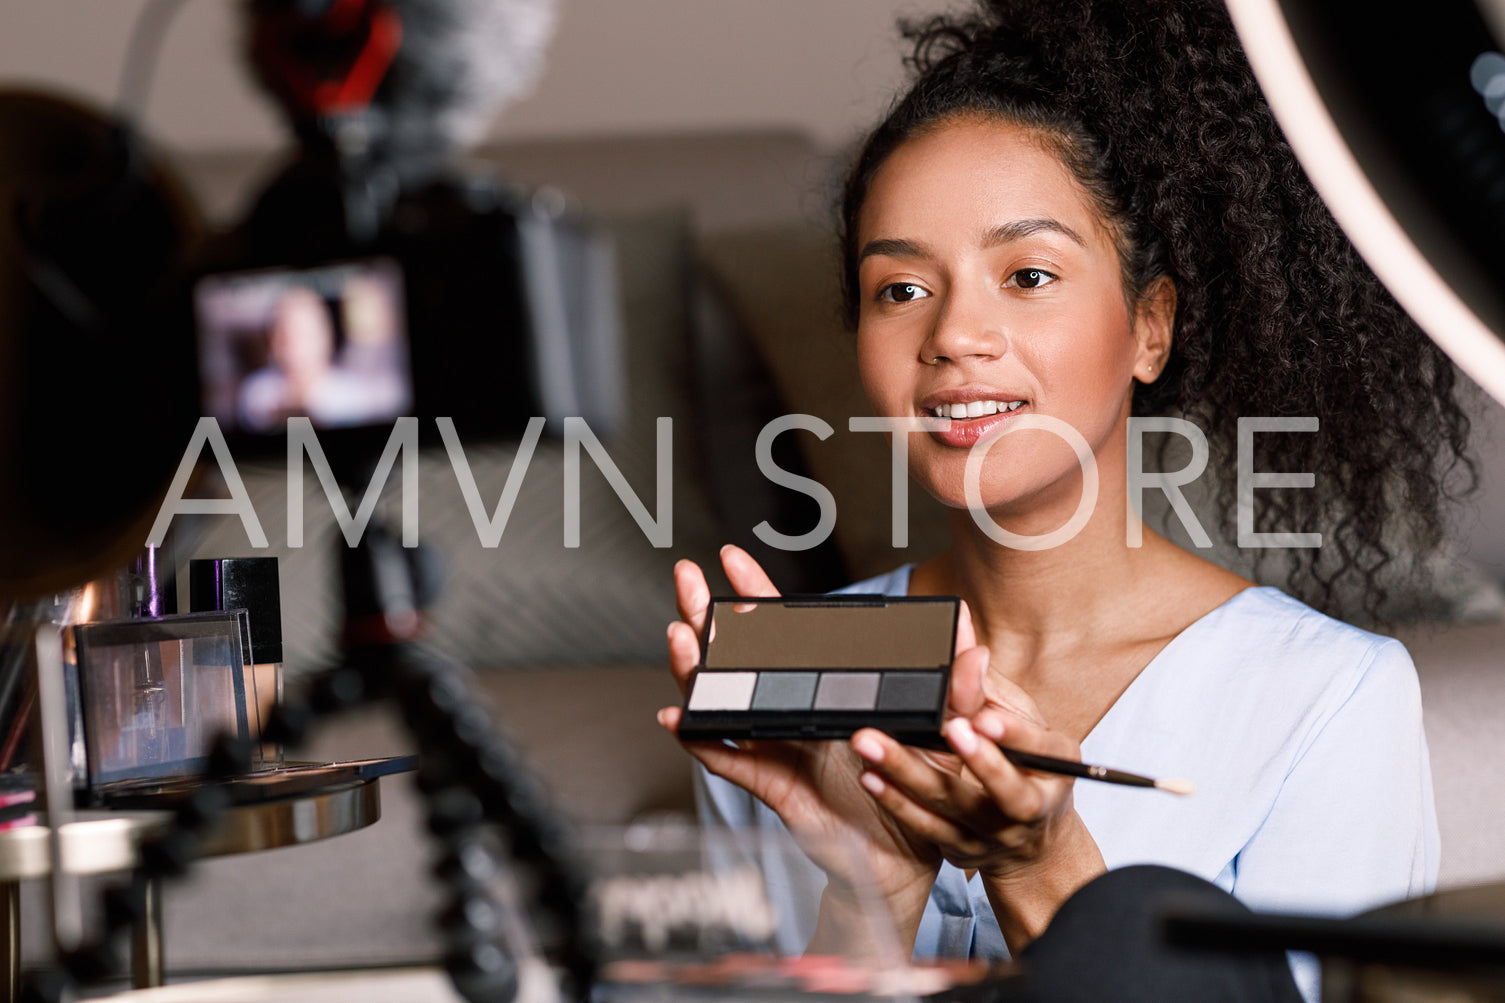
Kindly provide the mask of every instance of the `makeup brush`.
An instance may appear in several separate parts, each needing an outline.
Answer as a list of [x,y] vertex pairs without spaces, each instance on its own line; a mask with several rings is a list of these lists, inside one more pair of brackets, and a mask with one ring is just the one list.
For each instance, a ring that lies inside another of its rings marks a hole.
[[1066,775],[1122,785],[1153,788],[1184,796],[1194,793],[1196,787],[1191,781],[1183,779],[1156,779],[1095,765],[1030,753],[999,745],[1000,750],[1009,761],[1020,768],[1040,772]]
[[[1100,766],[1022,751],[994,743],[1007,759],[1017,767],[1037,772],[1071,776],[1108,783],[1157,789],[1182,796],[1192,795],[1195,791],[1195,783],[1184,779],[1156,779]],[[953,751],[941,734],[899,739],[913,746],[945,752]],[[980,735],[978,739],[987,740]]]

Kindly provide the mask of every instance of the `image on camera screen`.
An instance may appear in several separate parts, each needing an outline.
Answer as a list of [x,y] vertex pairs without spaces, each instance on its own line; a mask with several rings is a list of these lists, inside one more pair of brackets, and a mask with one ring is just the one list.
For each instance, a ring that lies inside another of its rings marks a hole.
[[408,412],[413,400],[401,267],[392,259],[375,258],[299,270],[281,269],[218,273],[200,279],[193,290],[204,413],[217,419],[223,429],[255,434],[282,433],[289,417],[308,417],[316,428],[329,429],[384,424]]

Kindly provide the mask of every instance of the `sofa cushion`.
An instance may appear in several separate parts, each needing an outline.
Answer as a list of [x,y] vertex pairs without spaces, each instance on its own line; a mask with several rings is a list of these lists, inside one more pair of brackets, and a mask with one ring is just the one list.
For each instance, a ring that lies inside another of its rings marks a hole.
[[1453,625],[1417,624],[1397,632],[1418,668],[1442,847],[1439,887],[1456,887],[1483,882],[1505,882],[1505,855],[1499,836],[1505,825],[1505,722],[1499,711],[1505,704],[1505,673],[1501,672],[1499,652],[1505,647],[1505,622]]

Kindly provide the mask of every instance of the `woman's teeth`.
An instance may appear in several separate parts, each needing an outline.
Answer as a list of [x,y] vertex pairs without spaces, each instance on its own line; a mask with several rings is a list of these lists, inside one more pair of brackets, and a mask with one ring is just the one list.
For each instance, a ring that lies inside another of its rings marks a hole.
[[981,417],[998,413],[1014,411],[1023,405],[1024,401],[1007,401],[982,400],[948,405],[942,403],[930,412],[935,417],[956,419]]

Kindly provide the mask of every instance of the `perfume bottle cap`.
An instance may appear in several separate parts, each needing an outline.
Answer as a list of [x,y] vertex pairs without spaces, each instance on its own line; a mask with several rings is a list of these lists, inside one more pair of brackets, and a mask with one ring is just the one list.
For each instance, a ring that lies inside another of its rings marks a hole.
[[277,557],[226,558],[194,559],[189,562],[189,600],[191,610],[195,612],[245,608],[249,613],[250,645],[253,664],[281,662],[283,657],[278,564]]

